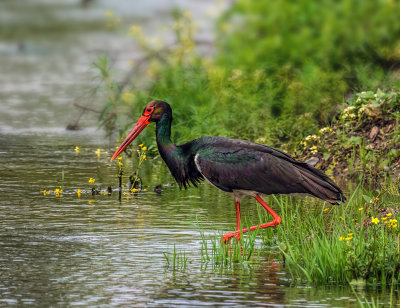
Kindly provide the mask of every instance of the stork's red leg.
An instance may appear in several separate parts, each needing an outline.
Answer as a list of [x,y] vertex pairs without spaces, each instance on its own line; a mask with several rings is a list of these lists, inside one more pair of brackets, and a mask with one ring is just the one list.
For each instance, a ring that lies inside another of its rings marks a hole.
[[239,199],[235,199],[236,214],[237,224],[237,232],[236,237],[235,237],[238,242],[240,239],[240,217],[241,219],[240,210],[240,201]]
[[232,232],[224,234],[223,237],[223,241],[225,242],[229,240],[230,240],[231,237],[235,236],[236,240],[240,240],[240,216],[241,218],[240,211],[240,200],[235,198],[236,217],[237,221],[237,231]]
[[[269,214],[271,214],[273,218],[273,222],[264,223],[260,225],[256,225],[242,230],[242,233],[245,233],[249,231],[249,230],[252,231],[258,228],[263,228],[272,227],[277,225],[281,223],[281,219],[278,214],[273,211],[264,201],[258,194],[254,198],[267,210]],[[232,232],[224,234],[223,236],[223,240],[224,242],[228,241],[231,237],[236,236],[236,240],[240,239],[240,205],[239,201],[235,201],[236,206],[237,224],[237,231]]]

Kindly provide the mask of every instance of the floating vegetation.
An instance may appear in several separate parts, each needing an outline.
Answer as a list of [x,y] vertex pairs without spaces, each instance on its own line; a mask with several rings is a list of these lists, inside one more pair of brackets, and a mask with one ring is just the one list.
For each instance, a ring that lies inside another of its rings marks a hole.
[[[147,153],[148,149],[144,144],[140,144],[135,151],[132,144],[127,150],[128,157],[136,157],[136,166],[133,164],[128,164],[124,162],[123,156],[119,156],[116,162],[117,169],[118,187],[113,189],[109,184],[106,188],[102,188],[102,185],[96,185],[96,180],[93,176],[88,178],[87,183],[91,184],[92,188],[80,188],[65,190],[63,189],[64,177],[64,169],[61,174],[61,184],[58,188],[50,189],[44,189],[39,192],[45,196],[51,196],[62,197],[65,195],[75,195],[79,198],[83,195],[110,195],[116,190],[120,196],[126,196],[128,199],[130,195],[136,194],[141,191],[145,192],[148,188],[144,188],[139,173],[143,163],[147,158]],[[78,146],[74,146],[74,152],[78,155],[81,151],[94,153],[99,160],[102,154],[108,154],[108,152],[99,148],[93,152],[89,149],[82,149]],[[132,175],[128,176],[129,182],[123,185],[123,174],[128,172]],[[104,160],[108,161],[109,157],[104,156]],[[127,171],[131,168],[131,171]]]

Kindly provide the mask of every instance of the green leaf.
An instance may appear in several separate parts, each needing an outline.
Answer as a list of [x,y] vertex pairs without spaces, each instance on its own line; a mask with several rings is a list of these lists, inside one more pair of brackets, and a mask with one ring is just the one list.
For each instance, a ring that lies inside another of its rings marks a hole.
[[368,91],[364,92],[358,93],[358,96],[365,99],[371,99],[375,98],[374,96],[374,92],[370,91]]
[[350,143],[354,144],[358,144],[357,145],[362,143],[362,141],[361,137],[357,136],[353,136],[349,138]]
[[364,200],[368,203],[370,203],[371,199],[372,198],[364,194],[363,195]]
[[323,156],[324,160],[328,160],[330,158],[331,154],[329,153],[323,153]]

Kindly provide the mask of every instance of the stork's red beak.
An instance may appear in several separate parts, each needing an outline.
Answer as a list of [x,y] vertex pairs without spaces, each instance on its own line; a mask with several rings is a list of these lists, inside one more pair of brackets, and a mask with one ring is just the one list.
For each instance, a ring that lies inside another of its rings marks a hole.
[[147,125],[152,122],[149,121],[150,115],[142,115],[139,119],[138,121],[131,131],[125,139],[121,144],[110,160],[111,161],[113,160],[121,154],[126,148],[140,133]]

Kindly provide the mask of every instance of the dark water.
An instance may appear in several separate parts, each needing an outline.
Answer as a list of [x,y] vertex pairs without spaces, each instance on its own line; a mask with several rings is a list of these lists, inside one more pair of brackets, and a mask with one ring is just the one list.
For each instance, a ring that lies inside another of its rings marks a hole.
[[[170,12],[176,4],[189,9],[198,20],[201,36],[211,38],[212,21],[221,6],[213,1],[147,1],[120,1],[117,7],[112,1],[95,1],[92,8],[82,10],[78,1],[59,1],[56,8],[51,1],[26,2],[22,8],[21,2],[7,0],[0,2],[1,31],[0,37],[0,306],[91,306],[95,307],[126,306],[241,306],[358,307],[354,293],[347,287],[312,287],[304,285],[292,285],[287,272],[273,251],[264,251],[256,264],[239,264],[226,268],[201,262],[201,240],[199,225],[206,236],[235,230],[235,214],[233,200],[223,193],[205,184],[196,189],[180,191],[169,174],[163,163],[149,160],[144,163],[141,175],[146,190],[136,194],[123,195],[119,202],[118,193],[94,195],[88,192],[93,187],[104,189],[118,184],[116,164],[108,161],[116,142],[107,140],[101,130],[96,130],[97,114],[87,113],[82,118],[80,132],[66,132],[65,127],[76,120],[81,112],[71,105],[76,101],[94,108],[101,107],[101,97],[91,101],[86,93],[93,84],[94,74],[90,67],[100,51],[112,55],[115,67],[122,70],[136,53],[131,40],[121,33],[108,33],[96,26],[103,21],[104,9],[111,9],[134,23],[141,23],[145,31],[151,32],[159,26],[170,21]],[[187,268],[175,270],[168,266],[163,253],[172,253],[174,246],[179,253],[185,253],[188,259]],[[243,214],[251,216],[256,214],[255,202],[248,199],[243,202]],[[388,302],[388,293],[368,292],[359,288],[357,294],[383,298],[382,302]],[[82,29],[61,29],[54,33],[54,25],[63,26],[70,23],[81,25]],[[162,194],[158,195],[152,190],[156,184],[164,184]],[[61,185],[64,191],[58,197],[53,193]],[[126,174],[133,167],[127,161]],[[88,183],[89,177],[97,180],[93,185]],[[99,158],[95,152],[99,147],[101,151]],[[79,154],[73,150],[76,146],[80,147]],[[50,191],[49,195],[43,195],[43,190]]]

